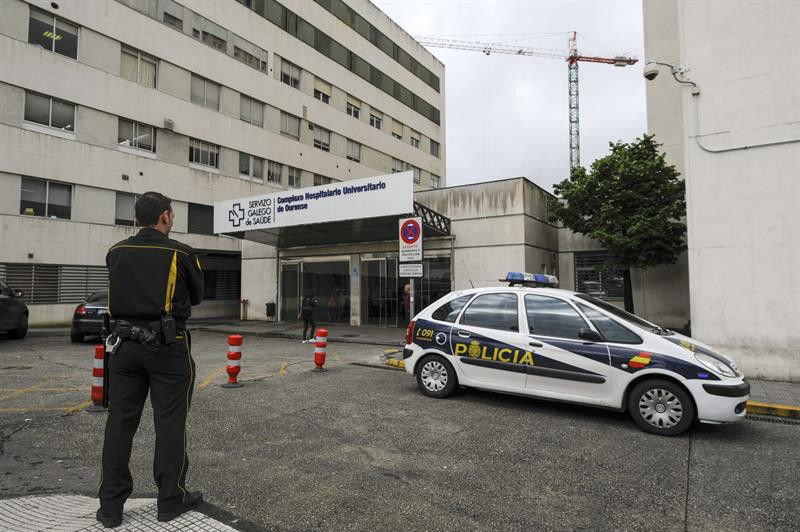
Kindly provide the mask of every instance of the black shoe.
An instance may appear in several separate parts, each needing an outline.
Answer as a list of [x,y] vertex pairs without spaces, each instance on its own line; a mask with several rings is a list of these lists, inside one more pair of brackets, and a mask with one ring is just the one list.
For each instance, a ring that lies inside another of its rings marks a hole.
[[104,528],[113,528],[119,526],[122,522],[122,514],[117,514],[109,515],[103,512],[102,508],[99,508],[96,513],[96,519],[103,524]]
[[166,512],[158,512],[157,518],[159,522],[165,522],[170,521],[187,512],[195,509],[199,506],[203,499],[202,493],[199,491],[195,491],[187,494],[185,502],[179,505],[176,509]]

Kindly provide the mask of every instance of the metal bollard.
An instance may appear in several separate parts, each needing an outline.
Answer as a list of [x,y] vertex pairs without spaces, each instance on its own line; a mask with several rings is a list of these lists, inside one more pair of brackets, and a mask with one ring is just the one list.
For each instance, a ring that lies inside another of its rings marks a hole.
[[105,412],[107,409],[102,406],[103,402],[103,380],[105,368],[104,367],[104,357],[105,349],[103,344],[96,344],[92,372],[91,399],[93,404],[86,408],[86,412]]
[[225,388],[237,388],[243,386],[243,384],[237,381],[237,377],[241,370],[241,358],[242,352],[243,336],[236,334],[228,336],[228,349],[227,353],[228,365],[225,367],[229,377],[228,382],[222,384],[221,386]]
[[323,366],[325,362],[326,354],[328,331],[327,329],[317,329],[317,334],[315,343],[314,360],[315,367],[310,371],[321,372],[327,371]]

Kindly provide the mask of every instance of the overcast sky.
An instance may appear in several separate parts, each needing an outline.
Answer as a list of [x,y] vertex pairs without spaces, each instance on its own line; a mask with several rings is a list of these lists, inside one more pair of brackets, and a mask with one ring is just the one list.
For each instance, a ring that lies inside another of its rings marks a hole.
[[[608,141],[632,140],[646,131],[645,82],[642,76],[643,54],[642,9],[640,0],[615,1],[473,0],[371,0],[411,35],[430,35],[462,40],[504,42],[545,49],[567,51],[567,31],[578,31],[579,53],[588,55],[632,54],[641,60],[636,66],[621,68],[603,64],[579,63],[580,88],[581,164],[588,167],[593,160],[608,153]],[[569,166],[567,64],[555,59],[495,54],[486,56],[479,52],[444,49],[430,49],[445,65],[447,184],[452,185],[520,176],[525,176],[546,188],[567,177]]]

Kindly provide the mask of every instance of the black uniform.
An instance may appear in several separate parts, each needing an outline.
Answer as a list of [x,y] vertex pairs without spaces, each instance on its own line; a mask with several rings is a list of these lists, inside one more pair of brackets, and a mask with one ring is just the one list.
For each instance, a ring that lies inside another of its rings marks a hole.
[[[191,400],[195,375],[195,365],[190,353],[190,337],[184,326],[193,306],[202,301],[204,281],[198,258],[192,248],[170,239],[155,228],[143,228],[138,234],[111,247],[106,257],[109,274],[109,313],[112,319],[153,332],[156,339],[146,344],[131,338],[123,340],[109,359],[109,408],[102,459],[102,474],[98,495],[103,511],[109,514],[119,514],[133,487],[129,465],[132,443],[149,389],[154,415],[156,438],[154,465],[154,479],[158,489],[158,512],[171,512],[186,502],[185,476],[188,466],[186,451],[186,420]],[[175,344],[166,346],[159,327],[161,316],[174,316],[177,332]]]

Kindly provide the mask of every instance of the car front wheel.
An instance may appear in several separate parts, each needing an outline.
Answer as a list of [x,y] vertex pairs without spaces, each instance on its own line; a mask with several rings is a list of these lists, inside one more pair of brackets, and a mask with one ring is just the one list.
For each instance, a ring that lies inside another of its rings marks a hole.
[[10,338],[17,339],[22,339],[26,336],[28,329],[28,316],[24,314],[20,317],[17,328],[13,330],[9,333]]
[[676,436],[687,430],[691,425],[694,419],[695,409],[691,398],[685,390],[674,382],[663,379],[654,379],[644,381],[638,384],[631,390],[628,400],[628,409],[635,422],[645,431],[655,434],[667,436]]
[[422,359],[416,373],[416,377],[419,388],[426,395],[436,398],[443,398],[452,394],[457,387],[457,378],[454,370],[452,366],[444,357],[437,355],[430,355]]

